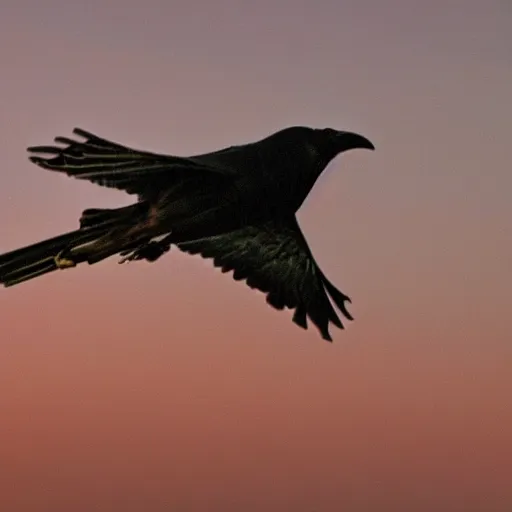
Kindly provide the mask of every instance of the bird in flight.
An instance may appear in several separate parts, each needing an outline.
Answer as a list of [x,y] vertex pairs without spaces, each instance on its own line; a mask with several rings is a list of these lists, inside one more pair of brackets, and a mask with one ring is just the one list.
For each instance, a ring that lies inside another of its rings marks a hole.
[[317,264],[297,222],[296,214],[320,175],[332,159],[342,152],[357,148],[374,149],[373,144],[363,136],[351,132],[295,126],[281,130],[259,141],[200,155],[184,157],[141,151],[105,139],[79,128],[73,130],[77,138],[55,137],[55,145],[29,147],[30,161],[43,168],[137,195],[137,203],[113,209],[90,208],[82,212],[78,229],[44,241],[0,255],[0,283],[8,287],[59,269],[71,268],[83,262],[93,264],[116,254],[121,256],[120,262],[139,260],[156,261],[174,245],[185,252],[211,259],[224,272],[233,271],[234,280],[245,280],[248,286],[264,292],[268,303],[277,310],[294,309],[293,321],[306,330],[308,317],[325,340],[332,341],[329,329],[330,323],[343,330],[343,325],[330,299],[347,320],[353,320],[345,305],[351,300],[329,281]]

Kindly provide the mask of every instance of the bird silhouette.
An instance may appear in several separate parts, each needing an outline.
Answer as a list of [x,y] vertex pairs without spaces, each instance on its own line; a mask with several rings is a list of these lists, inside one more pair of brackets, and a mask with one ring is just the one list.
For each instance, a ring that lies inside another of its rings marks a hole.
[[267,302],[276,309],[294,309],[293,322],[306,329],[308,318],[319,330],[324,339],[332,341],[328,328],[331,323],[340,328],[344,327],[331,303],[330,298],[346,319],[353,320],[345,305],[351,300],[329,281],[317,264],[297,222],[296,214],[322,172],[333,158],[345,151],[357,148],[374,149],[373,144],[363,136],[351,132],[295,126],[284,129],[256,142],[230,147],[206,154],[184,157],[140,151],[105,139],[79,128],[72,132],[80,138],[55,137],[56,145],[29,147],[30,160],[43,168],[137,195],[137,203],[114,209],[89,208],[83,211],[77,230],[0,255],[0,283],[9,287],[56,270],[70,268],[84,262],[92,264],[119,253],[121,262],[139,260],[156,261],[174,245],[185,252],[209,258],[224,272],[233,271],[234,280],[244,280],[249,286],[265,293]]

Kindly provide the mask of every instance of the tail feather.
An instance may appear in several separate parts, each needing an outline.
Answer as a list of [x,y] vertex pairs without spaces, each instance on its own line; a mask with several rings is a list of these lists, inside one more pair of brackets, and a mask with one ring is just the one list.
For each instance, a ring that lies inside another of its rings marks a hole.
[[18,269],[5,276],[5,280],[0,278],[0,282],[6,287],[14,286],[30,279],[41,276],[52,271],[57,270],[57,266],[53,257],[49,257],[31,265]]
[[[82,245],[97,241],[107,234],[131,225],[136,225],[148,209],[147,202],[138,202],[134,204],[114,209],[85,209],[80,219],[80,229],[70,232],[0,255],[0,284],[11,286],[53,271],[59,268],[56,262],[56,257],[65,250],[65,253]],[[92,253],[84,254],[80,256],[74,255],[72,259],[75,264],[86,261],[90,264],[96,263],[125,249],[138,246],[139,240],[129,242],[120,236],[118,243],[108,243],[104,246],[100,245],[95,247]]]
[[0,255],[0,284],[6,287],[11,286],[48,273],[58,269],[55,258],[60,252],[72,246],[92,242],[106,232],[105,226],[98,226],[66,233],[50,239]]

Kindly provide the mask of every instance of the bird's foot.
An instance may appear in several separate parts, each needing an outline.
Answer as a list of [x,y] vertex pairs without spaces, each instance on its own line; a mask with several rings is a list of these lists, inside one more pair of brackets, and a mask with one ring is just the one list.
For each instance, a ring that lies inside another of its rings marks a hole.
[[124,263],[128,261],[135,261],[145,259],[151,262],[156,260],[166,252],[170,250],[170,244],[158,242],[150,242],[132,250],[124,251],[120,253],[123,257],[119,262],[120,264]]
[[139,250],[135,250],[131,251],[124,251],[119,254],[123,257],[117,263],[122,264],[126,262],[133,261],[140,259]]
[[60,251],[54,258],[55,265],[56,265],[58,269],[62,269],[71,268],[76,266],[76,263],[71,259],[64,256],[64,251]]

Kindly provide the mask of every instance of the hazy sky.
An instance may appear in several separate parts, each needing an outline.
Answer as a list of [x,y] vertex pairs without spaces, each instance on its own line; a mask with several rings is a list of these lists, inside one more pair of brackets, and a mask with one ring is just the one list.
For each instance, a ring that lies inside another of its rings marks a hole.
[[154,264],[117,265],[117,259],[46,276],[0,293],[0,509],[11,512],[267,511],[322,512],[412,511],[509,512],[512,508],[512,329],[511,325],[512,253],[512,3],[508,0],[239,1],[3,0],[0,9],[0,155],[0,253],[75,228],[83,208],[128,205],[130,196],[39,169],[26,159],[26,146],[48,143],[78,126],[137,148],[186,155],[252,141],[291,124],[360,131],[375,143],[377,152],[354,151],[332,162],[298,215],[315,256],[330,279],[354,300],[351,311],[356,319],[344,332],[334,331],[334,345],[321,340],[316,330],[302,331],[291,322],[291,314],[270,310],[263,296],[214,269],[211,262],[174,251]]

